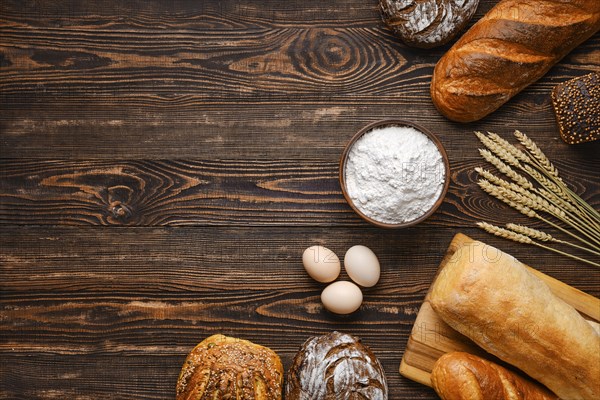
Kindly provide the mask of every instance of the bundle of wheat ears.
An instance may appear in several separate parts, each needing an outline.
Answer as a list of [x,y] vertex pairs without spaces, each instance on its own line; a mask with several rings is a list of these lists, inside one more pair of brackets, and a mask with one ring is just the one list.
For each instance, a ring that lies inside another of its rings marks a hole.
[[[537,219],[573,238],[570,240],[558,239],[545,232],[525,226],[510,223],[504,228],[480,221],[477,225],[491,234],[522,243],[531,244],[598,267],[600,259],[600,214],[591,206],[570,189],[560,177],[556,168],[534,142],[519,130],[513,133],[524,149],[518,148],[496,134],[490,132],[486,135],[480,132],[474,132],[487,149],[479,149],[480,154],[501,173],[508,177],[510,181],[503,179],[483,168],[475,168],[480,177],[478,184],[485,191],[528,217]],[[586,258],[577,256],[565,250],[559,250],[558,245],[565,248],[569,246],[587,252]]]

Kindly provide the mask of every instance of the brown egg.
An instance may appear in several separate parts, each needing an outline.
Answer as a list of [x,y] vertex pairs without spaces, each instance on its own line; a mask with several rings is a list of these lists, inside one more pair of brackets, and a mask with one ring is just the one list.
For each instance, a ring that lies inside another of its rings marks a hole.
[[325,308],[334,313],[339,314],[349,314],[357,310],[362,305],[363,296],[359,287],[353,283],[348,281],[338,281],[331,284],[324,289],[321,295],[321,300]]
[[350,248],[346,253],[344,259],[344,266],[348,274],[353,281],[359,285],[365,287],[372,287],[379,281],[380,275],[380,264],[376,256],[370,248],[361,245],[357,245]]
[[341,264],[339,258],[334,252],[327,248],[322,246],[311,246],[304,251],[302,259],[305,270],[315,280],[322,283],[328,283],[334,281],[339,276],[341,269]]

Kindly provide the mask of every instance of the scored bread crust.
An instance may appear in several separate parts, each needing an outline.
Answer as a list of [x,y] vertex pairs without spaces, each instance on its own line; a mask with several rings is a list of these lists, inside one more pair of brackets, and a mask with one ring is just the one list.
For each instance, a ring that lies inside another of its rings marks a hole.
[[572,50],[600,29],[600,0],[502,0],[468,30],[438,62],[433,73],[430,90],[432,99],[437,109],[450,120],[461,122],[471,122],[482,118],[494,111],[527,86],[541,78],[556,63]]
[[176,400],[212,400],[217,399],[246,400],[250,399],[259,400],[280,400],[282,395],[283,367],[278,355],[269,348],[255,344],[249,341],[217,334],[206,338],[191,351],[184,362],[177,384]]
[[335,331],[328,334],[309,338],[297,353],[287,374],[285,400],[388,400],[388,390],[385,374],[382,366],[377,358],[369,348],[361,343],[360,339],[353,336]]
[[571,400],[584,399],[600,399],[600,335],[575,309],[554,295],[546,284],[527,270],[525,266],[513,257],[481,242],[473,241],[459,249],[440,272],[433,285],[430,294],[431,305],[438,315],[453,328],[471,339],[485,350],[521,370],[540,382],[562,398]]
[[543,387],[514,373],[499,365],[474,355],[462,352],[451,352],[444,355],[437,360],[432,369],[431,378],[433,387],[442,400],[560,400],[556,396]]

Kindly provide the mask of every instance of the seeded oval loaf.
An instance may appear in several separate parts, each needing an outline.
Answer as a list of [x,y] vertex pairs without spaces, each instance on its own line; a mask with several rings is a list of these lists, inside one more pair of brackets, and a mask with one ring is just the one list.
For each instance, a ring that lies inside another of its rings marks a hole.
[[408,45],[420,48],[431,48],[445,44],[455,37],[466,25],[476,11],[479,0],[379,0],[380,8],[383,20],[390,29]]
[[373,353],[356,338],[350,335],[336,332],[325,335],[311,338],[305,342],[295,357],[287,376],[285,400],[294,400],[386,400],[388,391],[385,375],[381,365]]
[[478,120],[490,114],[523,89],[543,76],[556,63],[577,46],[590,37],[600,29],[600,0],[502,0],[464,34],[440,60],[435,67],[431,84],[431,97],[437,109],[450,120],[461,122],[470,122]]
[[218,399],[245,400],[249,399],[260,400],[281,400],[282,392],[283,368],[280,360],[276,353],[270,349],[253,343],[249,341],[217,334],[206,338],[191,351],[184,362],[177,384],[176,395],[176,400],[211,400]]
[[572,79],[557,85],[551,93],[552,101],[561,138],[568,144],[576,144],[600,139],[600,73],[596,72]]

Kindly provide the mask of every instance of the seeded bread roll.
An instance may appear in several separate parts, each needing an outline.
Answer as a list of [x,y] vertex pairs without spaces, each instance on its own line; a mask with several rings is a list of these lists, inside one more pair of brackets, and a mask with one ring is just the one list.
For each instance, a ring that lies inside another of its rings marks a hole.
[[590,37],[600,29],[600,0],[502,0],[464,34],[439,61],[434,70],[431,86],[432,100],[439,111],[449,119],[460,122],[476,121],[490,114],[523,89],[543,76],[550,68],[578,45]]
[[387,400],[387,385],[385,375],[382,367],[375,355],[355,337],[337,332],[333,332],[326,335],[310,338],[305,342],[295,357],[287,376],[285,400],[292,400]]
[[260,346],[246,340],[238,339],[218,334],[208,337],[194,348],[186,358],[177,383],[176,400],[211,400],[218,399],[245,400],[249,399],[262,400],[281,400],[282,392],[283,368],[280,360],[276,353],[266,347]]
[[389,28],[407,44],[414,47],[423,48],[431,48],[445,44],[455,37],[466,25],[476,11],[479,0],[379,0],[383,20]]
[[435,392],[444,400],[560,400],[545,388],[508,370],[497,364],[471,354],[462,352],[452,352],[444,355],[437,360],[432,369],[431,379]]
[[591,73],[581,77],[575,78],[557,85],[554,89],[551,94],[552,101],[561,138],[568,144],[576,144],[600,139],[600,73]]
[[469,338],[490,353],[519,369],[546,386],[562,399],[577,400],[600,400],[600,335],[574,308],[553,294],[547,285],[533,274],[521,263],[513,257],[481,242],[474,241],[462,247],[451,258],[435,280],[430,293],[430,303],[434,310],[448,325]]

